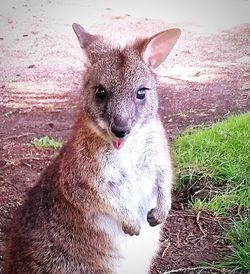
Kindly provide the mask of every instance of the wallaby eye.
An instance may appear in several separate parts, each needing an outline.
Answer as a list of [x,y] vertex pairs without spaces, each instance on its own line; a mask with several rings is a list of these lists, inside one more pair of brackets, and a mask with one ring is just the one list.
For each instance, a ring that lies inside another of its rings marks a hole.
[[143,87],[139,89],[138,89],[136,94],[136,98],[140,100],[146,99],[145,98],[146,94],[146,90],[148,90],[148,88]]
[[96,98],[101,99],[105,99],[107,95],[107,93],[105,89],[103,87],[99,86],[97,88],[96,86],[95,94]]

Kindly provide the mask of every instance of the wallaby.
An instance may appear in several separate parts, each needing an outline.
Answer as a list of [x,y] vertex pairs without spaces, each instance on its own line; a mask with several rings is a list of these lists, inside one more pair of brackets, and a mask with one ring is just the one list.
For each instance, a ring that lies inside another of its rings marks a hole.
[[122,274],[137,273],[135,274],[149,273],[151,263],[159,245],[160,225],[165,219],[171,205],[172,170],[168,144],[162,124],[159,117],[155,69],[165,60],[181,34],[179,29],[166,30],[146,39],[136,40],[133,44],[115,48],[102,37],[88,33],[79,24],[73,24],[73,28],[77,36],[86,58],[85,62],[86,68],[82,84],[83,97],[78,118],[71,136],[54,161],[44,172],[38,184],[30,190],[26,200],[14,219],[6,249],[5,274],[31,274],[35,273],[68,274],[74,273],[99,274],[117,273]]

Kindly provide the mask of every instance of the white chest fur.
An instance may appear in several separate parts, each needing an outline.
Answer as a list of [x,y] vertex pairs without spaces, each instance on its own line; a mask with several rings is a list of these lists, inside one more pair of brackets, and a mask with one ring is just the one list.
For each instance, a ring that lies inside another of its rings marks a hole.
[[103,180],[106,181],[106,185],[111,193],[127,208],[140,220],[141,224],[147,223],[147,212],[156,205],[156,185],[158,162],[160,159],[158,146],[160,145],[154,137],[147,132],[147,126],[144,130],[129,137],[122,149],[112,151],[107,159],[103,169]]
[[[160,226],[152,227],[147,223],[147,213],[156,206],[157,194],[157,187],[156,183],[157,177],[157,171],[164,161],[168,165],[167,153],[164,151],[165,139],[164,132],[161,136],[161,125],[154,121],[154,125],[150,124],[143,129],[129,137],[122,149],[112,151],[104,161],[101,178],[103,190],[107,194],[106,198],[112,203],[118,203],[129,211],[132,216],[140,221],[141,227],[139,236],[128,236],[122,231],[121,227],[111,216],[103,215],[99,215],[96,220],[99,227],[110,234],[119,253],[123,259],[118,264],[118,268],[117,273],[139,273],[147,273],[150,262],[159,244],[159,236]],[[155,132],[152,132],[152,128],[155,128]]]

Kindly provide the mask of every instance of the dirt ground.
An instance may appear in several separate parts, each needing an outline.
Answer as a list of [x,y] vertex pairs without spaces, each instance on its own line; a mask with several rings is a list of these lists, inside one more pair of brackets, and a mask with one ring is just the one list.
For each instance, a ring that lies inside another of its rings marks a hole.
[[[70,25],[74,21],[84,24],[85,19],[79,19],[89,12],[99,11],[94,13],[97,17],[87,21],[88,30],[97,33],[103,33],[112,40],[122,42],[139,35],[150,35],[169,27],[178,26],[182,29],[183,33],[178,44],[167,60],[158,71],[158,84],[160,105],[159,110],[166,130],[171,140],[186,128],[192,126],[209,125],[215,121],[224,119],[231,114],[250,111],[250,24],[242,20],[236,20],[228,27],[222,24],[221,28],[209,28],[195,17],[191,18],[166,19],[150,17],[147,13],[137,16],[125,10],[119,11],[113,9],[110,0],[98,9],[87,1],[33,1],[9,1],[9,5],[0,3],[0,48],[1,52],[0,63],[0,213],[0,273],[4,254],[4,234],[12,217],[13,210],[22,203],[27,190],[33,186],[42,172],[58,152],[51,150],[38,150],[31,146],[31,140],[46,135],[64,140],[69,136],[78,107],[82,65],[81,52]],[[193,213],[183,209],[187,198],[182,195],[176,195],[172,210],[166,221],[162,235],[162,245],[152,273],[159,273],[176,269],[195,268],[189,271],[182,270],[174,273],[200,273],[201,269],[196,268],[202,262],[213,262],[221,258],[230,248],[224,238],[223,229],[226,220],[204,213]],[[248,1],[239,1],[243,12],[249,3]],[[216,271],[205,270],[201,273],[216,273]]]

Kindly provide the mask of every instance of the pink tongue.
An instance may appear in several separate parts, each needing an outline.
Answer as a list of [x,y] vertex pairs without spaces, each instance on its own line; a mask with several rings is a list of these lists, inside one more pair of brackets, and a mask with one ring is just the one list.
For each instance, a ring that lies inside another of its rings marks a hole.
[[119,140],[115,141],[113,141],[113,144],[116,149],[120,149],[123,145],[125,143]]

